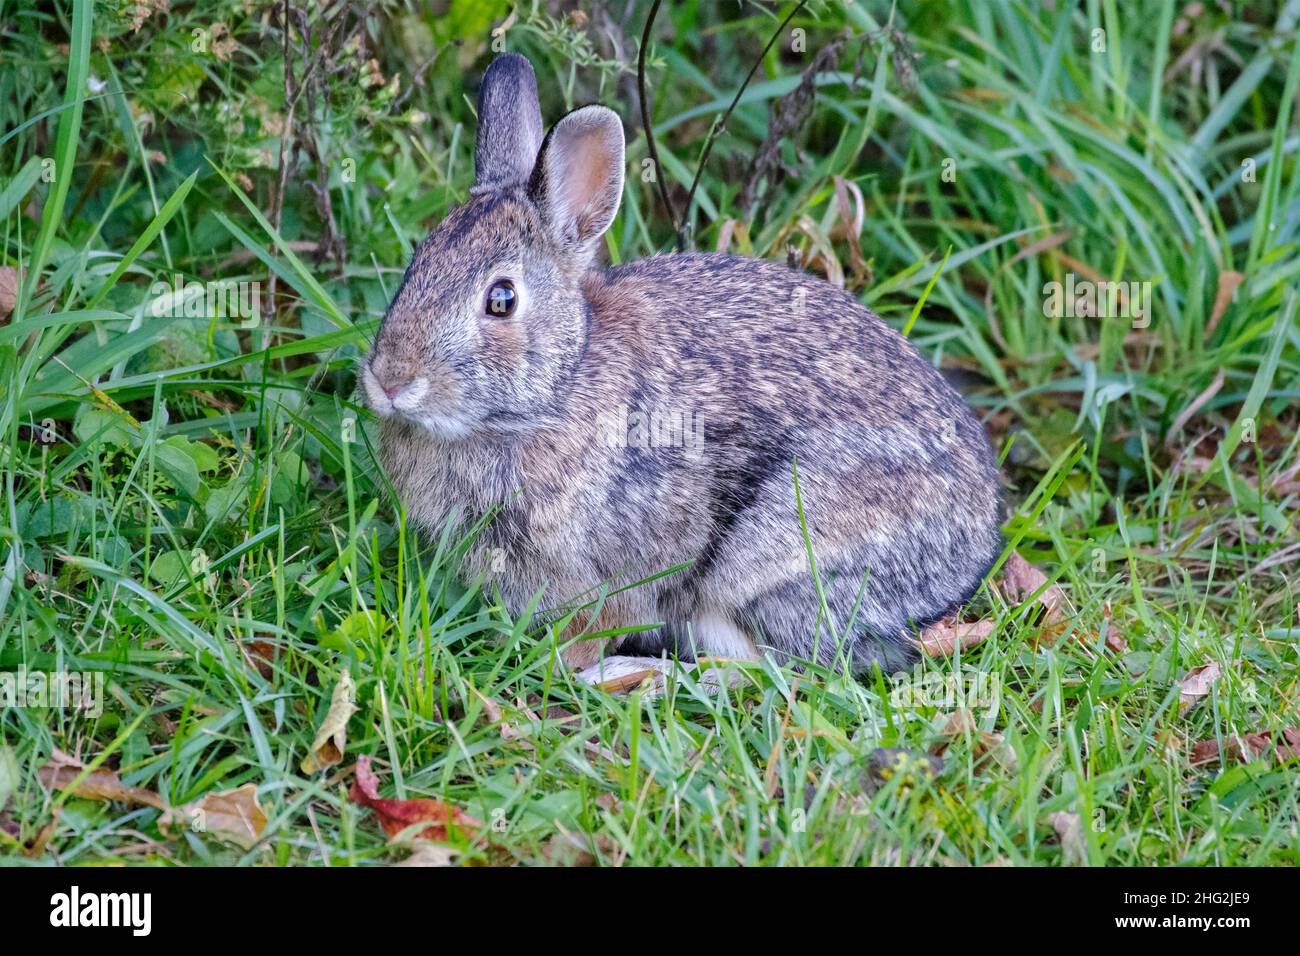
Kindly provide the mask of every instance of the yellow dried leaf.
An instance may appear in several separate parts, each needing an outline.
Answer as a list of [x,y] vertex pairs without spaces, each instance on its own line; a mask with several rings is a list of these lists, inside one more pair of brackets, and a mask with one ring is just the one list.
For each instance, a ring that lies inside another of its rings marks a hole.
[[357,710],[355,703],[356,688],[348,670],[344,669],[333,691],[328,711],[318,730],[310,752],[301,763],[302,773],[313,774],[341,763],[346,750],[347,724],[350,718]]

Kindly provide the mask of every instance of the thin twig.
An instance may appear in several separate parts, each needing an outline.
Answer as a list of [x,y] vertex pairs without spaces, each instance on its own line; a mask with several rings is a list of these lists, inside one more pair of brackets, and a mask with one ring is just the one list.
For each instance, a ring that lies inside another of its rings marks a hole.
[[[321,13],[322,33],[317,50],[312,51],[312,27],[309,8],[293,6],[289,0],[282,0],[281,15],[283,32],[284,94],[283,128],[279,146],[279,166],[270,219],[276,234],[281,230],[289,177],[299,164],[295,157],[300,149],[307,149],[321,174],[321,186],[327,182],[327,170],[323,170],[315,125],[315,97],[318,74],[327,60],[364,28],[364,20],[357,24],[340,44],[337,39],[347,19],[348,7],[346,3]],[[327,234],[317,245],[318,251],[328,245],[341,275],[344,254],[327,191],[322,198],[318,187],[314,190],[319,214],[325,222]],[[263,314],[268,318],[262,328],[262,350],[269,349],[277,306],[278,274],[271,270],[264,296]],[[302,60],[306,65],[300,80],[294,77],[292,36],[295,19],[302,46]],[[307,94],[305,132],[300,135],[295,129],[298,106],[303,94]]]
[[693,199],[714,142],[725,126],[740,99],[768,54],[789,23],[805,4],[808,0],[800,0],[785,18],[769,40],[728,107],[719,119],[715,121],[709,132],[687,197],[685,217],[678,229],[677,246],[679,252],[684,250],[685,238],[693,223]]
[[679,236],[679,252],[681,229],[676,211],[667,188],[664,171],[660,163],[648,105],[646,81],[646,54],[655,20],[662,0],[654,0],[646,21],[639,50],[637,75],[640,109],[649,155],[653,164],[654,178],[663,203],[667,211],[675,233]]

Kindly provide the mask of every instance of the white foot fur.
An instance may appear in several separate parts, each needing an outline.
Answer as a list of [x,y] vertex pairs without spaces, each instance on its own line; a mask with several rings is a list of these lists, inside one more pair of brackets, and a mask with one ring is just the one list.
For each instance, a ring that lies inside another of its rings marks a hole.
[[741,660],[757,660],[761,656],[752,639],[725,614],[715,611],[705,611],[697,616],[690,624],[690,633],[696,656],[703,655]]

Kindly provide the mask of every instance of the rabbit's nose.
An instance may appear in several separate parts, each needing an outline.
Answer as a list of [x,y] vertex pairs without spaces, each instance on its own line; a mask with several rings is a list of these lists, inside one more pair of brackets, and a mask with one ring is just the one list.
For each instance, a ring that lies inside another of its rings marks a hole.
[[411,383],[406,379],[386,361],[378,360],[371,363],[370,370],[375,384],[391,402]]
[[396,402],[401,395],[409,390],[411,383],[410,381],[391,381],[376,377],[376,383],[380,389],[390,402]]

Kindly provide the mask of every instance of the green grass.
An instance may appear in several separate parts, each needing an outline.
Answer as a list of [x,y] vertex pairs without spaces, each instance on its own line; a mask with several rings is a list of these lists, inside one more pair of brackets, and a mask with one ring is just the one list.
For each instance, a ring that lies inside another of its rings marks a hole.
[[[1009,543],[1058,582],[1071,603],[1063,631],[991,592],[976,603],[998,626],[985,643],[907,674],[866,678],[755,664],[747,686],[714,695],[685,677],[659,699],[578,687],[559,664],[554,631],[508,615],[457,574],[460,540],[420,538],[406,528],[375,461],[372,421],[353,401],[353,374],[415,243],[467,191],[472,174],[472,87],[506,3],[379,4],[362,28],[371,52],[343,51],[293,116],[308,148],[276,204],[285,64],[279,20],[234,0],[206,0],[132,23],[111,4],[0,2],[0,264],[27,270],[0,332],[0,670],[100,671],[106,684],[100,717],[41,707],[0,708],[0,853],[10,863],[387,864],[405,856],[346,794],[356,756],[372,756],[386,797],[436,796],[473,814],[486,830],[454,837],[460,861],[541,863],[571,833],[603,864],[1294,864],[1300,861],[1300,777],[1295,760],[1189,762],[1193,742],[1300,726],[1299,327],[1300,164],[1296,164],[1299,3],[1236,3],[1189,20],[1176,2],[920,2],[890,5],[811,3],[791,24],[806,31],[806,54],[777,43],[715,145],[696,196],[694,245],[784,259],[791,245],[814,272],[833,273],[937,362],[961,373],[1006,462]],[[671,2],[662,9],[649,72],[661,158],[680,208],[706,135],[789,7]],[[630,74],[648,2],[639,5],[619,49],[603,45],[595,3],[584,26],[523,2],[505,42],[534,61],[548,118],[589,99],[610,103],[639,130]],[[36,774],[57,748],[178,805],[252,782],[270,820],[249,851],[199,832],[161,833],[156,809],[47,793]],[[817,79],[815,107],[779,151],[790,170],[746,209],[740,191],[774,105],[839,29],[859,35]],[[151,305],[177,272],[191,280],[257,280],[276,304],[253,329],[209,314],[157,316]],[[1044,316],[1044,285],[1068,274],[1153,283],[1149,321]],[[608,245],[620,262],[669,249],[674,236],[632,137],[628,191]],[[345,668],[358,686],[343,764],[313,776],[299,769]],[[957,703],[905,692],[946,682],[998,688],[974,710],[977,733],[944,734]],[[879,747],[924,752],[948,741],[939,773],[878,773]],[[1181,676],[1214,661],[1224,674],[1192,708],[1180,708]],[[307,183],[324,184],[341,243],[325,257],[323,213]],[[1062,842],[1051,819],[1061,811],[1083,819],[1083,843]],[[1215,313],[1222,274],[1244,276],[1234,301]],[[1218,33],[1223,44],[1192,65],[1188,47]],[[862,231],[844,228],[861,193]]]

